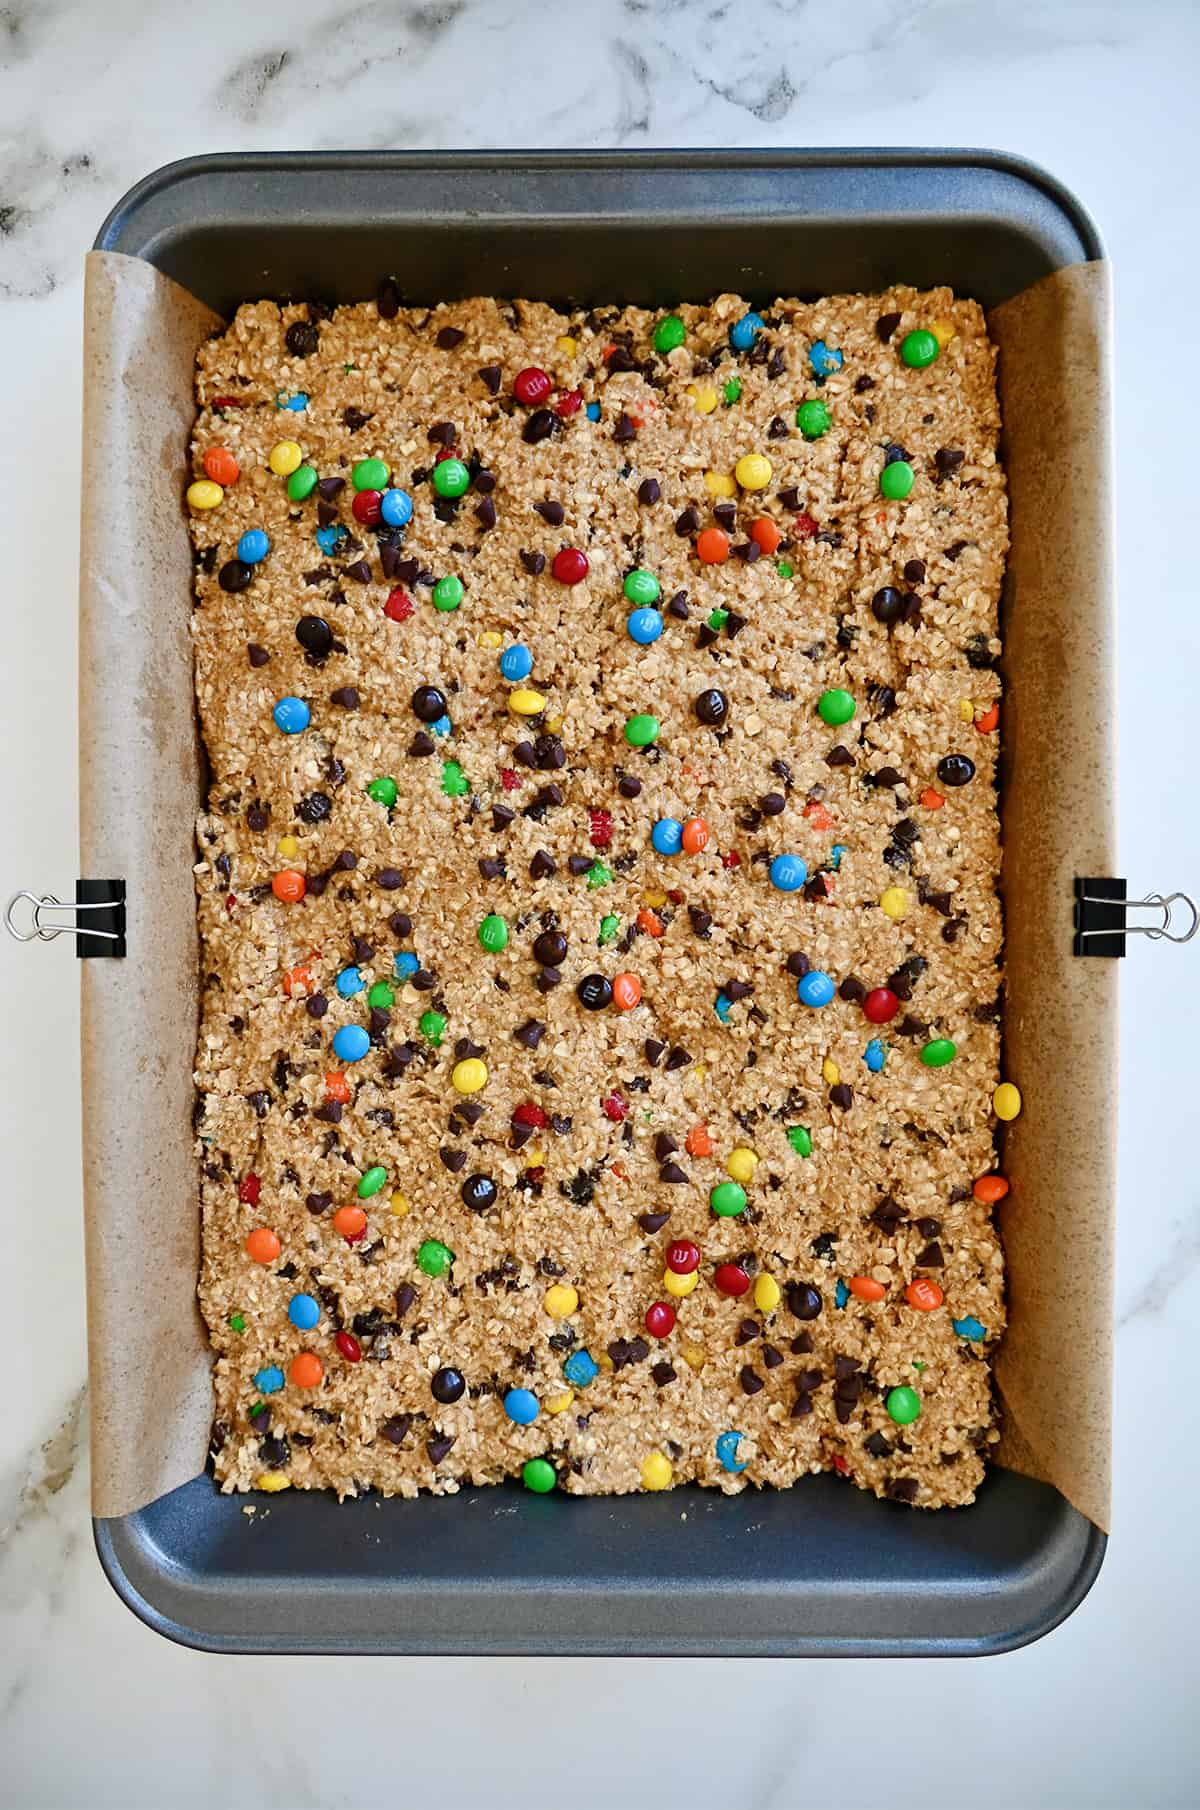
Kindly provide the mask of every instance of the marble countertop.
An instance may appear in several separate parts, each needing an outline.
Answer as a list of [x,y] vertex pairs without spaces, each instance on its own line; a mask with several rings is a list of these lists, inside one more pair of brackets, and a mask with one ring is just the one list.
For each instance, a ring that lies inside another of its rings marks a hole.
[[[1135,888],[1197,887],[1200,823],[1188,789],[1200,641],[1193,539],[1197,460],[1186,371],[1200,281],[1195,72],[1200,63],[1200,12],[1189,1],[871,0],[834,8],[811,0],[597,0],[550,9],[511,0],[293,0],[283,5],[155,6],[148,0],[14,0],[0,9],[0,465],[10,633],[0,671],[0,764],[7,803],[2,892],[69,888],[75,871],[75,631],[82,256],[109,207],[135,179],[172,158],[203,151],[274,148],[979,143],[1024,154],[1067,182],[1095,215],[1116,268],[1122,867]],[[988,1662],[373,1661],[215,1659],[170,1646],[136,1622],[101,1577],[87,1520],[85,1352],[77,1135],[77,972],[66,946],[22,948],[1,944],[0,1141],[7,1168],[5,1399],[0,1438],[0,1806],[353,1806],[382,1800],[503,1807],[563,1795],[579,1810],[622,1804],[780,1810],[807,1801],[944,1807],[1194,1805],[1200,1797],[1200,1736],[1188,1686],[1200,1657],[1192,1488],[1200,1488],[1195,1383],[1181,1358],[1185,1332],[1200,1311],[1200,1189],[1188,1125],[1194,1106],[1195,1033],[1184,1007],[1200,948],[1133,947],[1124,968],[1115,1530],[1100,1581],[1071,1621],[1031,1649]]]

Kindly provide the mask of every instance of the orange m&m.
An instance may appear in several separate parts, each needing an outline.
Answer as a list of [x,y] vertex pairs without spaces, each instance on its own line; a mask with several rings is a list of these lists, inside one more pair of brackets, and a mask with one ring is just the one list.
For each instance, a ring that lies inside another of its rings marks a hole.
[[227,488],[236,482],[240,474],[238,463],[232,452],[225,447],[213,446],[205,452],[202,463],[205,474],[211,480]]
[[886,1286],[869,1276],[856,1276],[851,1278],[848,1285],[851,1293],[858,1299],[868,1302],[878,1302],[886,1296]]
[[304,898],[306,889],[305,876],[298,871],[290,870],[283,870],[273,875],[271,885],[274,896],[284,902],[298,902]]
[[351,1098],[351,1090],[346,1076],[338,1070],[326,1074],[324,1078],[326,1098],[344,1105],[349,1103]]
[[702,851],[708,844],[710,831],[707,824],[702,818],[693,818],[683,825],[681,840],[684,852],[694,854]]
[[641,980],[635,974],[626,972],[615,976],[612,983],[612,1002],[618,1009],[624,1011],[631,1010],[639,1004],[642,996]]
[[729,539],[722,529],[711,527],[704,530],[699,536],[696,543],[696,554],[703,563],[721,564],[727,560],[729,553]]
[[253,1230],[246,1237],[245,1248],[248,1255],[255,1261],[261,1264],[269,1264],[276,1260],[280,1254],[281,1246],[278,1236],[269,1228],[260,1227]]
[[299,1388],[316,1388],[322,1380],[324,1372],[322,1362],[313,1352],[300,1352],[293,1359],[289,1368],[290,1381]]
[[688,1154],[694,1157],[707,1156],[713,1154],[713,1144],[711,1136],[706,1125],[698,1124],[690,1129],[686,1135],[685,1146]]
[[1008,1194],[1010,1185],[1007,1179],[997,1174],[989,1174],[977,1178],[973,1185],[973,1194],[976,1200],[989,1205],[996,1204]]
[[905,1298],[908,1304],[915,1309],[925,1312],[931,1311],[941,1306],[944,1299],[944,1293],[939,1284],[929,1278],[918,1278],[909,1283],[905,1290]]
[[759,547],[763,555],[769,556],[776,551],[782,539],[782,534],[775,522],[766,515],[753,520],[749,530],[749,536]]
[[343,1237],[352,1242],[364,1234],[367,1224],[367,1215],[361,1207],[356,1205],[347,1205],[339,1208],[333,1216],[333,1225],[336,1232]]

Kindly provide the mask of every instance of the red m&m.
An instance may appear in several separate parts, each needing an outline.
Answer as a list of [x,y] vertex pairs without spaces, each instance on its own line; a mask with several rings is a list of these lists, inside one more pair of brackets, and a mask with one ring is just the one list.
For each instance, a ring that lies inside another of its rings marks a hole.
[[747,1293],[750,1287],[750,1277],[739,1265],[729,1263],[718,1266],[714,1274],[714,1282],[719,1292],[726,1296],[739,1297]]
[[555,579],[565,585],[574,585],[583,581],[588,575],[589,563],[585,554],[577,548],[566,547],[561,549],[554,557],[552,564],[552,571]]
[[375,527],[381,524],[382,518],[381,506],[382,502],[382,493],[374,489],[364,489],[356,492],[352,502],[352,512],[357,521],[367,527]]
[[652,1336],[660,1340],[668,1337],[676,1323],[676,1312],[667,1302],[657,1301],[647,1309],[645,1316],[645,1326]]
[[896,994],[886,987],[880,987],[869,992],[863,1001],[864,1016],[873,1024],[883,1024],[889,1022],[895,1015],[899,1007],[899,1000]]
[[517,400],[524,405],[534,407],[544,402],[551,392],[551,380],[545,371],[537,367],[526,367],[518,373],[513,384],[513,393]]
[[690,1240],[676,1240],[671,1243],[666,1254],[666,1266],[675,1274],[688,1274],[693,1272],[699,1267],[700,1253],[698,1246]]

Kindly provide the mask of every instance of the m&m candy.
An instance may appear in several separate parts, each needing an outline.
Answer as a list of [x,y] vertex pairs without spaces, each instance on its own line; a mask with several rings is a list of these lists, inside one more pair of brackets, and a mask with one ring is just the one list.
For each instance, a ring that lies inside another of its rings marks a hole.
[[432,478],[433,488],[440,498],[452,500],[460,498],[470,486],[471,474],[467,467],[461,460],[452,457],[440,461],[433,467]]
[[219,484],[206,479],[193,481],[187,488],[186,499],[191,508],[201,511],[208,511],[216,508],[222,503],[224,496],[223,488]]
[[254,565],[265,559],[270,547],[269,537],[263,529],[251,529],[242,534],[238,542],[237,551],[237,558],[245,564]]
[[335,1033],[332,1046],[334,1053],[340,1061],[347,1063],[356,1063],[366,1056],[370,1047],[370,1041],[367,1031],[360,1025],[347,1025],[342,1027]]
[[639,645],[649,645],[656,641],[663,632],[663,618],[657,609],[648,607],[634,610],[627,619],[627,631],[631,639]]
[[906,334],[901,342],[900,355],[905,365],[915,369],[923,369],[930,365],[937,359],[940,349],[939,341],[933,332],[923,329],[916,329]]
[[533,1493],[542,1494],[551,1492],[555,1488],[557,1481],[557,1474],[552,1463],[545,1458],[537,1457],[526,1461],[522,1468],[522,1481],[525,1488]]
[[520,643],[514,643],[500,654],[499,667],[502,677],[510,683],[519,683],[529,676],[533,668],[533,657],[528,647]]
[[714,1214],[722,1218],[739,1216],[746,1208],[747,1198],[744,1188],[737,1182],[731,1180],[716,1185],[710,1192],[709,1198],[710,1206]]
[[291,735],[302,733],[308,726],[311,716],[310,708],[303,699],[293,696],[284,696],[275,704],[272,714],[276,727],[283,733]]
[[573,586],[583,581],[588,575],[589,563],[585,554],[579,549],[568,547],[561,549],[554,557],[551,568],[553,575],[558,582],[566,586]]
[[310,1330],[317,1325],[320,1318],[320,1306],[313,1296],[305,1293],[298,1293],[291,1298],[288,1308],[288,1318],[295,1327],[302,1330]]
[[532,1391],[521,1387],[509,1389],[503,1399],[504,1411],[509,1420],[520,1426],[532,1424],[538,1418],[539,1408],[537,1398]]
[[817,440],[828,432],[832,424],[832,418],[828,407],[823,401],[814,399],[800,403],[796,413],[796,424],[805,440]]
[[664,817],[655,823],[651,832],[651,844],[659,854],[670,857],[678,855],[682,849],[682,837],[683,827],[679,820]]
[[812,969],[798,980],[797,990],[798,996],[803,1004],[813,1008],[825,1007],[832,1001],[835,995],[834,982],[828,974],[820,970]]
[[659,581],[651,572],[641,568],[637,568],[626,575],[623,584],[623,593],[628,602],[641,606],[651,605],[657,602],[661,593]]
[[387,464],[379,457],[369,457],[355,463],[352,472],[352,484],[355,492],[372,491],[381,493],[387,484],[390,473]]
[[655,328],[653,338],[655,350],[664,355],[683,345],[686,335],[684,323],[678,315],[668,315],[660,319]]
[[921,1404],[919,1396],[911,1387],[901,1385],[890,1390],[885,1401],[886,1410],[891,1419],[899,1425],[909,1425],[916,1421],[921,1413]]
[[407,491],[399,488],[391,488],[384,491],[380,499],[380,510],[381,520],[388,526],[399,528],[406,526],[412,518],[413,510],[413,500]]
[[749,351],[753,346],[758,336],[764,329],[764,323],[761,316],[751,310],[733,324],[729,331],[729,342],[734,351]]
[[772,886],[780,892],[788,893],[797,891],[804,886],[807,879],[807,865],[800,856],[788,852],[777,856],[770,862],[769,875]]

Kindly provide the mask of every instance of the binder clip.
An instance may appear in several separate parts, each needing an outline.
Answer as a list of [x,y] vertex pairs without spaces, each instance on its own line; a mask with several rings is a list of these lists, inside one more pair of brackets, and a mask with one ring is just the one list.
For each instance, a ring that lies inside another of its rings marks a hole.
[[[126,914],[124,880],[78,880],[75,887],[75,902],[60,902],[56,897],[23,890],[10,897],[4,912],[4,926],[18,942],[49,941],[64,933],[75,937],[75,953],[81,960],[99,956],[118,957],[126,956]],[[70,914],[59,922],[55,913]]]
[[[1165,939],[1175,943],[1185,943],[1193,937],[1200,926],[1200,910],[1190,896],[1179,891],[1166,896],[1154,893],[1137,900],[1128,900],[1125,879],[1092,877],[1075,879],[1074,936],[1073,950],[1076,955],[1091,956],[1124,957],[1127,936],[1143,935],[1154,941]],[[1150,914],[1146,922],[1131,921],[1131,914],[1138,912]]]

